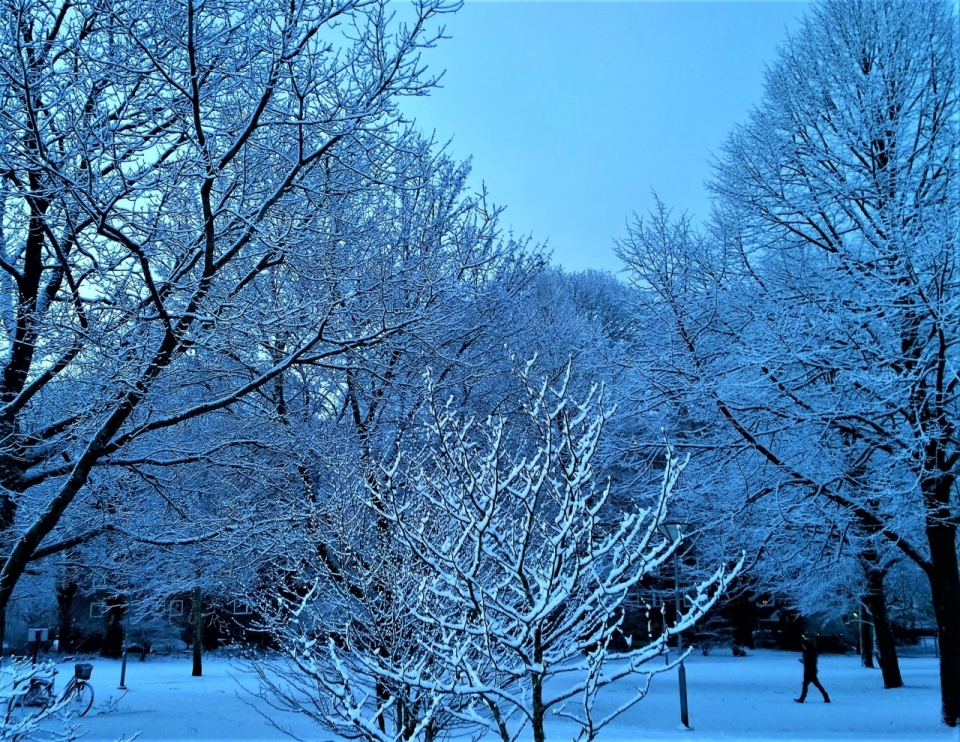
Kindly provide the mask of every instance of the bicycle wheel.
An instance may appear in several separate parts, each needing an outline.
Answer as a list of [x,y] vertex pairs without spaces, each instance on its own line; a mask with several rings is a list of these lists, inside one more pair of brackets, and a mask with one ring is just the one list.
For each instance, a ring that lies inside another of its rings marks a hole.
[[6,713],[6,723],[18,723],[27,718],[41,713],[37,708],[41,709],[50,704],[53,700],[48,687],[33,681],[25,693],[19,693],[12,697],[8,702]]
[[74,687],[69,692],[66,707],[72,716],[82,716],[86,714],[92,706],[94,699],[94,691],[92,687],[88,682],[80,681],[75,683]]
[[5,722],[8,723],[19,721],[24,715],[23,695],[16,695],[8,700]]

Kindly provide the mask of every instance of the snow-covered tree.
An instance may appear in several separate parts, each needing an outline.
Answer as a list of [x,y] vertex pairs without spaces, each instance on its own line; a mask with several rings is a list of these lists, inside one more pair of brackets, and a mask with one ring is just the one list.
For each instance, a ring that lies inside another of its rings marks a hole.
[[302,529],[270,588],[262,590],[259,612],[288,659],[283,669],[266,664],[259,667],[264,698],[279,708],[299,710],[338,734],[380,742],[433,738],[458,726],[487,728],[509,742],[529,727],[540,741],[550,710],[575,723],[581,737],[592,738],[610,719],[593,716],[593,701],[606,684],[635,675],[642,680],[637,695],[612,714],[620,713],[642,697],[652,675],[675,666],[647,662],[663,653],[668,638],[693,626],[737,572],[724,564],[698,588],[685,614],[661,636],[621,654],[611,654],[610,643],[620,632],[625,597],[642,579],[672,555],[678,544],[664,539],[657,531],[682,466],[668,451],[661,489],[625,513],[610,502],[608,487],[596,481],[592,463],[607,415],[595,388],[583,403],[573,401],[569,368],[557,384],[533,382],[527,367],[517,370],[521,402],[512,399],[483,424],[467,422],[452,400],[438,405],[436,387],[428,376],[425,412],[392,464],[378,468],[375,476],[339,442],[346,462],[314,477],[315,498],[299,508]]
[[[956,16],[948,3],[937,0],[826,0],[812,7],[800,29],[790,37],[768,75],[764,98],[747,123],[733,133],[719,161],[714,187],[717,196],[714,230],[700,241],[675,239],[656,224],[635,228],[623,251],[643,286],[660,293],[653,305],[672,330],[671,360],[682,359],[682,372],[708,403],[700,406],[702,421],[716,422],[732,434],[727,454],[740,465],[751,455],[740,476],[748,501],[772,497],[810,528],[839,528],[859,549],[858,557],[875,572],[894,550],[913,561],[928,577],[940,636],[943,721],[955,726],[960,718],[960,574],[957,561],[957,414],[960,380],[955,363],[960,315],[955,253],[960,219]],[[653,244],[661,245],[657,259],[648,260]]]
[[[516,370],[524,393],[518,416],[494,415],[481,424],[431,399],[429,433],[421,456],[399,457],[370,488],[370,504],[408,544],[422,578],[410,609],[428,628],[421,641],[424,651],[446,663],[448,673],[439,679],[409,677],[396,668],[395,675],[436,692],[483,700],[469,710],[490,712],[478,717],[509,742],[529,723],[535,742],[545,739],[544,723],[549,711],[575,724],[578,738],[592,739],[610,720],[642,698],[652,676],[666,667],[647,663],[663,653],[668,637],[691,627],[706,612],[740,568],[722,563],[696,590],[687,609],[659,638],[635,647],[628,636],[626,653],[612,654],[609,644],[619,632],[627,593],[668,558],[679,544],[660,537],[658,527],[666,518],[670,494],[683,467],[668,447],[661,490],[626,513],[611,510],[608,485],[596,481],[592,462],[607,415],[596,387],[580,402],[569,393],[570,369],[555,383],[533,380],[530,364]],[[637,693],[605,718],[593,716],[596,695],[608,684],[637,673],[645,678]],[[519,715],[519,729],[507,722]]]
[[[439,36],[432,19],[458,5],[444,0],[417,0],[400,23],[385,1],[333,0],[315,3],[250,2],[28,2],[6,2],[0,33],[0,201],[3,370],[0,385],[0,542],[0,626],[17,582],[30,562],[103,534],[102,523],[57,530],[74,516],[97,512],[91,484],[99,468],[160,469],[211,461],[221,452],[249,445],[242,436],[208,440],[184,434],[174,450],[166,443],[201,416],[229,418],[238,407],[266,409],[262,394],[297,365],[330,365],[334,358],[380,341],[418,321],[439,277],[430,270],[397,270],[397,246],[379,242],[371,228],[384,201],[432,188],[435,173],[429,145],[397,126],[396,97],[425,92],[431,84],[418,55]],[[176,492],[156,492],[158,510],[176,511]],[[200,536],[186,525],[177,538]],[[432,232],[445,230],[442,213]]]
[[[817,5],[769,75],[765,99],[749,124],[734,132],[721,163],[716,184],[721,216],[729,214],[734,228],[726,234],[743,252],[745,262],[770,277],[766,295],[798,322],[789,346],[762,371],[766,379],[793,397],[792,414],[818,423],[853,460],[844,487],[832,485],[831,497],[856,518],[865,534],[883,538],[916,562],[929,578],[941,641],[941,686],[944,722],[955,726],[960,720],[960,577],[957,558],[957,477],[960,454],[956,434],[960,380],[955,362],[960,320],[960,297],[955,255],[960,221],[957,40],[956,18],[949,4],[935,0],[854,2],[834,0]],[[780,362],[790,350],[792,373]]]
[[255,603],[261,624],[281,649],[281,659],[254,663],[259,679],[258,693],[271,707],[303,714],[343,738],[373,742],[432,741],[471,721],[463,718],[471,699],[435,692],[424,684],[445,678],[445,658],[424,650],[425,632],[430,631],[410,608],[410,597],[420,588],[421,573],[408,548],[384,527],[383,520],[363,504],[364,473],[343,464],[337,481],[323,481],[322,494],[312,503],[302,503],[299,515],[306,527],[295,546],[288,545],[275,568],[265,575]]
[[[696,454],[679,495],[677,509],[692,508],[689,518],[711,537],[697,541],[703,548],[726,551],[730,541],[756,555],[753,572],[765,589],[808,615],[822,614],[829,602],[812,611],[810,581],[856,602],[869,595],[872,602],[882,601],[882,576],[893,549],[848,503],[866,495],[862,486],[873,470],[857,459],[863,451],[844,438],[825,435],[821,421],[807,419],[790,410],[795,401],[776,384],[757,383],[757,377],[778,364],[778,379],[806,379],[808,394],[819,392],[835,401],[837,392],[830,380],[806,377],[794,360],[804,341],[798,338],[795,317],[754,288],[752,274],[740,272],[736,252],[729,252],[710,235],[697,234],[686,219],[673,220],[664,208],[635,224],[622,248],[638,282],[638,297],[647,328],[637,355],[651,362],[637,364],[639,387],[654,390],[637,400],[641,411],[657,403],[670,413],[653,421],[667,426],[678,442]],[[886,686],[895,687],[901,684],[890,626],[882,627]],[[641,446],[651,447],[650,434],[638,437]],[[884,611],[877,605],[876,612],[881,624]]]

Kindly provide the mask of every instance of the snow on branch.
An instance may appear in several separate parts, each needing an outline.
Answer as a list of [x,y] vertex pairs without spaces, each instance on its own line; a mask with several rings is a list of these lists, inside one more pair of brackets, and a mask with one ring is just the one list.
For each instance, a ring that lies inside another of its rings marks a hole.
[[[609,485],[598,484],[592,462],[606,419],[602,389],[592,388],[580,402],[569,392],[570,368],[556,387],[533,380],[530,364],[516,371],[524,393],[518,417],[493,416],[479,425],[474,418],[463,420],[451,404],[436,405],[430,393],[430,442],[416,459],[402,453],[369,489],[369,504],[406,545],[423,574],[417,590],[406,593],[409,609],[424,628],[420,641],[424,652],[447,663],[453,682],[445,686],[395,671],[394,679],[467,698],[478,696],[485,703],[468,707],[496,710],[496,720],[517,716],[531,726],[535,741],[544,740],[544,714],[550,709],[579,723],[581,738],[592,739],[611,719],[644,697],[652,675],[670,668],[647,663],[663,653],[668,638],[695,625],[741,568],[722,565],[698,587],[678,621],[657,639],[619,654],[610,651],[624,618],[623,603],[629,592],[673,554],[680,542],[663,539],[657,528],[666,518],[671,493],[685,465],[667,445],[664,474],[659,494],[649,506],[617,513],[608,501]],[[596,720],[591,712],[598,692],[608,684],[638,673],[645,678],[632,700],[606,718]],[[577,715],[561,704],[577,696],[582,699],[583,711]],[[518,734],[499,722],[492,724],[507,742]]]
[[[33,665],[25,660],[13,660],[0,670],[0,742],[27,742],[41,734],[51,742],[72,742],[77,739],[76,726],[72,724],[68,713],[69,699],[61,699],[48,705],[28,705],[27,697],[36,683],[53,678],[54,668],[52,663]],[[59,722],[60,729],[51,728],[54,722]]]
[[[686,464],[667,444],[660,489],[625,510],[612,504],[609,485],[594,467],[607,416],[601,385],[576,395],[569,367],[553,384],[536,379],[531,363],[515,368],[518,394],[483,421],[462,413],[450,402],[440,404],[428,373],[423,418],[392,462],[366,469],[352,484],[304,506],[304,547],[257,608],[264,625],[284,652],[286,663],[256,663],[262,698],[274,707],[305,714],[339,736],[371,742],[431,741],[451,733],[493,733],[503,742],[512,742],[527,734],[543,742],[548,713],[575,723],[579,739],[592,740],[611,720],[644,697],[654,676],[676,666],[661,660],[669,638],[690,628],[707,612],[743,565],[721,565],[693,590],[675,624],[644,642],[624,635],[625,602],[681,545],[661,534],[671,495]],[[593,706],[603,689],[615,682],[632,683],[636,692],[612,712],[596,717]]]

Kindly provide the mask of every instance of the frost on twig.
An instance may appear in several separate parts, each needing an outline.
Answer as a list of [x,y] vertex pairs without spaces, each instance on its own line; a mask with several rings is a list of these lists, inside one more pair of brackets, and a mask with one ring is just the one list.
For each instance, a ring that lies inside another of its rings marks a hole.
[[[545,740],[544,723],[550,713],[575,723],[580,739],[593,739],[611,720],[645,696],[652,677],[675,666],[649,662],[662,654],[670,637],[691,627],[710,607],[737,572],[722,565],[699,586],[675,624],[648,642],[616,654],[610,647],[622,634],[625,597],[672,555],[680,543],[659,535],[672,491],[686,463],[667,445],[661,486],[648,505],[623,511],[612,506],[609,486],[599,483],[593,462],[607,416],[600,387],[594,387],[579,401],[572,392],[570,368],[555,384],[533,381],[530,364],[516,371],[522,392],[515,412],[483,420],[463,419],[451,403],[437,405],[431,379],[427,376],[427,420],[422,424],[419,447],[407,442],[397,459],[360,478],[361,495],[347,487],[305,507],[300,516],[309,524],[314,544],[286,567],[285,576],[257,610],[285,655],[285,664],[257,663],[261,698],[273,707],[306,715],[341,736],[379,742],[430,741],[454,731],[476,734],[488,732],[510,742],[531,730],[535,742]],[[636,692],[610,714],[595,716],[595,702],[602,689],[616,681],[633,682]]]
[[50,742],[71,742],[77,738],[76,729],[68,712],[69,699],[56,700],[48,705],[40,703],[34,704],[30,697],[38,682],[52,681],[54,670],[53,663],[45,663],[33,666],[27,660],[13,660],[0,669],[0,742],[19,742],[42,737]]
[[[530,364],[518,371],[524,395],[518,419],[495,416],[481,423],[462,419],[451,406],[431,405],[430,443],[418,460],[397,459],[371,491],[370,503],[407,545],[422,575],[418,589],[407,594],[409,609],[423,626],[422,651],[447,665],[445,683],[396,673],[395,677],[436,692],[472,699],[467,710],[489,712],[478,719],[509,742],[520,732],[502,720],[517,717],[520,729],[529,722],[535,742],[544,740],[544,719],[548,710],[578,723],[581,738],[591,739],[610,721],[642,698],[653,675],[671,667],[647,663],[664,652],[668,638],[694,626],[740,569],[721,565],[698,587],[685,612],[659,637],[619,655],[611,652],[611,643],[620,632],[627,594],[672,555],[680,542],[663,539],[657,528],[666,518],[670,495],[685,464],[666,446],[663,483],[651,506],[616,513],[609,501],[609,485],[598,484],[592,462],[607,417],[601,389],[594,388],[579,402],[570,391],[570,368],[556,386],[533,380]],[[609,715],[598,719],[593,713],[595,698],[605,686],[629,676],[641,678],[634,697]]]

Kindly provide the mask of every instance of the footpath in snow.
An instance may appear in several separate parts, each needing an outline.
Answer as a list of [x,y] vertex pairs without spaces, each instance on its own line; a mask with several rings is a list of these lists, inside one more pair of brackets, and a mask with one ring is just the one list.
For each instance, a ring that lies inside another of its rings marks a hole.
[[[855,656],[820,656],[820,678],[831,696],[832,704],[824,705],[818,692],[812,688],[804,705],[795,703],[803,677],[798,653],[758,651],[745,658],[692,655],[687,662],[688,691],[692,731],[679,731],[679,707],[676,672],[656,677],[648,697],[599,734],[599,742],[655,740],[725,741],[738,740],[881,740],[887,742],[960,742],[960,734],[939,724],[937,660],[932,657],[902,659],[905,688],[883,691],[879,670],[864,670]],[[239,685],[255,686],[255,677],[241,664],[219,657],[206,657],[203,678],[192,678],[190,658],[151,658],[146,662],[127,662],[127,694],[117,703],[120,669],[120,661],[96,660],[92,679],[98,700],[89,715],[80,720],[85,742],[111,741],[140,732],[139,740],[272,740],[291,739],[266,721],[256,710],[264,706],[242,691]],[[334,736],[297,715],[271,711],[274,720],[305,740],[331,740]],[[602,695],[598,711],[615,707],[629,689],[625,686]],[[548,742],[570,741],[570,729],[557,721],[548,730]]]

